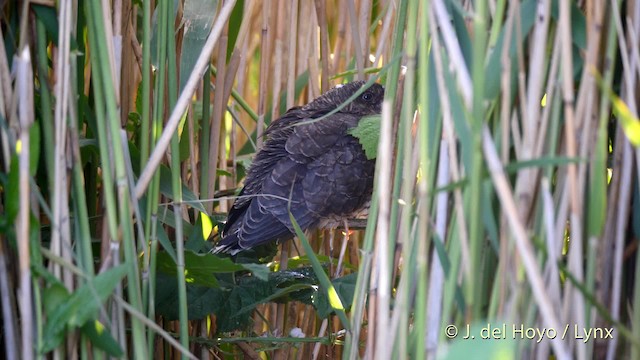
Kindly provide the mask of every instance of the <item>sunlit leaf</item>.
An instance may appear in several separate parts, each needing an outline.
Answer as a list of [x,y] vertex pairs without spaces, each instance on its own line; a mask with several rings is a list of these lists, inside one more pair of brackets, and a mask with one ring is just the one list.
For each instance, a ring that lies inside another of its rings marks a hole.
[[88,337],[91,342],[95,347],[104,351],[109,355],[115,357],[121,357],[124,355],[124,351],[111,334],[108,328],[106,328],[99,320],[90,320],[85,325],[80,328],[82,334]]
[[640,120],[632,114],[625,102],[614,94],[611,94],[611,101],[614,113],[619,121],[626,136],[631,144],[636,147],[640,147]]
[[380,134],[380,127],[381,115],[367,116],[360,120],[357,126],[349,131],[350,134],[357,138],[359,142],[362,146],[368,159],[375,159],[377,156],[377,152]]

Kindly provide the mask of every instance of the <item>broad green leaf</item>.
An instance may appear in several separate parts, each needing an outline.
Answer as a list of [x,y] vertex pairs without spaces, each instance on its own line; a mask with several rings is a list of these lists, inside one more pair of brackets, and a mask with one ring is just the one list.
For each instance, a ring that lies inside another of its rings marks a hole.
[[176,251],[173,246],[165,231],[163,224],[160,222],[156,222],[156,230],[157,228],[156,234],[159,242],[162,246],[166,253],[172,258],[175,264],[177,257]]
[[280,289],[266,297],[261,298],[256,301],[241,308],[238,312],[240,314],[251,311],[261,304],[269,302],[277,299],[285,295],[293,293],[302,290],[310,289],[314,286],[308,284],[301,283],[297,284],[294,284],[282,289]]
[[48,314],[47,322],[44,328],[44,334],[43,345],[41,352],[45,353],[53,349],[58,346],[67,327],[71,328],[78,327],[85,324],[88,320],[94,318],[101,305],[112,293],[116,285],[120,282],[127,272],[127,265],[123,264],[110,269],[90,280],[79,288],[69,296],[68,300],[55,309],[52,313]]
[[36,4],[31,4],[30,6],[39,21],[43,23],[49,38],[57,45],[59,29],[58,19],[55,7]]
[[226,60],[229,61],[233,52],[242,22],[245,18],[244,16],[245,0],[239,0],[235,4],[230,16],[229,20],[228,33],[228,40]]
[[263,281],[267,281],[268,280],[268,276],[271,272],[267,266],[260,264],[256,264],[248,263],[246,264],[242,264],[243,267],[247,270],[251,271],[254,276],[259,279]]
[[[219,287],[217,279],[216,281],[215,273],[226,272],[233,272],[242,270],[241,266],[234,264],[229,258],[220,258],[211,254],[197,254],[191,251],[184,251],[185,267],[185,279],[188,284],[196,284],[211,287]],[[169,275],[176,275],[177,268],[174,259],[168,254],[160,251],[157,255],[157,270]]]
[[[241,264],[235,263],[229,258],[219,257],[210,253],[202,254],[198,254],[191,251],[184,251],[185,265],[185,275],[187,283],[211,287],[219,287],[216,277],[218,274],[231,273],[244,270],[249,271],[258,278],[266,280],[266,275],[269,271],[265,265],[251,264]],[[168,275],[176,275],[176,264],[173,258],[168,254],[161,252],[157,256],[157,264],[158,270]]]
[[381,115],[374,115],[362,118],[359,122],[357,126],[349,130],[350,134],[357,138],[359,142],[362,146],[368,159],[375,159],[377,156],[377,152],[380,134],[380,129]]
[[107,328],[98,320],[90,320],[81,327],[80,331],[91,340],[91,343],[96,347],[106,352],[109,356],[116,357],[121,357],[124,355],[124,351],[113,337]]
[[51,285],[44,290],[43,303],[46,314],[52,314],[58,307],[65,303],[69,299],[70,295],[66,287],[62,283],[56,282]]
[[210,250],[211,242],[206,241],[211,235],[213,228],[213,223],[211,218],[203,212],[200,212],[198,218],[188,239],[185,243],[185,249],[192,251],[197,253]]
[[[217,312],[219,307],[224,301],[224,297],[227,292],[223,289],[203,286],[187,283],[187,310],[189,319],[201,319],[210,314]],[[177,294],[177,278],[158,271],[156,281],[156,308],[157,314],[162,316],[169,320],[174,320],[179,318],[178,311],[179,307]]]
[[123,264],[106,271],[84,285],[71,295],[69,302],[72,306],[77,305],[78,307],[69,320],[69,325],[74,326],[81,326],[92,317],[97,312],[101,305],[112,293],[116,286],[122,279],[125,275],[127,271],[127,265]]
[[[304,255],[300,256],[296,256],[289,258],[288,263],[289,268],[297,268],[305,266],[310,266],[311,262],[308,256]],[[337,265],[338,259],[330,257],[326,255],[317,255],[318,260],[319,260],[324,264],[332,263],[333,265]],[[343,262],[343,265],[345,269],[353,270],[357,270],[357,268],[345,258]]]
[[216,174],[218,177],[223,176],[231,177],[234,175],[230,172],[225,170],[220,169],[216,169]]
[[[334,310],[335,306],[339,306],[341,304],[333,304],[332,301],[331,296],[340,299],[344,299],[341,303],[349,306],[352,304],[357,280],[357,273],[352,273],[343,277],[335,279],[332,282],[333,295],[326,294],[323,292],[318,291],[313,295],[312,304],[316,307],[319,318],[327,318]],[[344,310],[349,310],[348,308]]]
[[[257,305],[272,302],[285,302],[296,301],[315,306],[321,318],[326,318],[334,311],[330,303],[327,293],[318,286],[318,280],[312,267],[300,268],[268,273],[265,282],[253,274],[237,275],[233,278],[228,274],[222,274],[220,278],[221,288],[216,288],[201,286],[191,283],[187,283],[187,306],[189,319],[201,319],[210,314],[216,314],[218,330],[223,332],[237,329],[249,323],[254,309]],[[177,285],[175,278],[162,273],[158,273],[156,300],[158,314],[162,315],[168,320],[178,319],[176,295]],[[343,304],[352,304],[357,272],[332,281],[332,287],[339,298],[344,299]]]
[[218,0],[185,0],[183,7],[183,15],[182,24],[184,28],[180,66],[180,90],[182,90],[200,54],[212,27],[213,21],[217,12]]

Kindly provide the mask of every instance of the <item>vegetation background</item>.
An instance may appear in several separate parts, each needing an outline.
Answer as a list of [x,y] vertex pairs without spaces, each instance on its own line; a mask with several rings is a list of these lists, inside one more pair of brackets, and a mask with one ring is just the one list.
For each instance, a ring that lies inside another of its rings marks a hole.
[[[637,248],[640,234],[638,83],[640,72],[640,5],[637,1],[375,0],[152,1],[130,0],[0,0],[0,287],[2,306],[1,352],[8,358],[199,358],[203,359],[428,358],[557,358],[640,359],[640,267]],[[370,124],[357,136],[377,158],[376,186],[367,222],[353,220],[347,243],[344,229],[302,235],[278,248],[275,258],[252,252],[234,262],[208,254],[212,242],[267,125],[291,106],[304,104],[336,84],[357,79],[377,80],[387,88],[382,117]],[[468,324],[475,335],[488,325],[502,330],[495,340],[462,340]],[[547,331],[541,342],[528,329]],[[587,341],[582,330],[598,327]],[[512,331],[513,325],[526,331],[520,335]]]

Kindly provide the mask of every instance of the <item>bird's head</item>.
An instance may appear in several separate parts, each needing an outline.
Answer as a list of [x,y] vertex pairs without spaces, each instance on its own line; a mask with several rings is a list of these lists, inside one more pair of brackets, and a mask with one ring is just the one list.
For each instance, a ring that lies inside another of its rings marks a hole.
[[[309,111],[314,112],[321,110],[332,111],[346,102],[365,85],[365,81],[356,81],[346,84],[337,86],[328,91],[310,103],[303,107],[303,111]],[[384,89],[380,84],[374,83],[367,88],[356,98],[340,110],[340,112],[363,116],[372,115],[381,113],[381,108],[384,95]]]

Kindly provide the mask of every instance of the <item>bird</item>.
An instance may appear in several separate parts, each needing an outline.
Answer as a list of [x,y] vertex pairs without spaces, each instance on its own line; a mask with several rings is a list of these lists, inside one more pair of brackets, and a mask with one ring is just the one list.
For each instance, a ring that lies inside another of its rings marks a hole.
[[[332,228],[367,209],[371,198],[375,168],[375,159],[368,159],[362,146],[348,131],[356,126],[363,117],[380,114],[385,88],[376,82],[369,85],[363,81],[354,81],[331,89],[304,106],[293,107],[266,128],[262,145],[249,168],[242,188],[229,211],[213,253],[235,255],[241,252],[264,244],[291,239],[295,233],[289,212],[303,231],[325,228]],[[354,99],[349,99],[362,89],[361,93]]]

